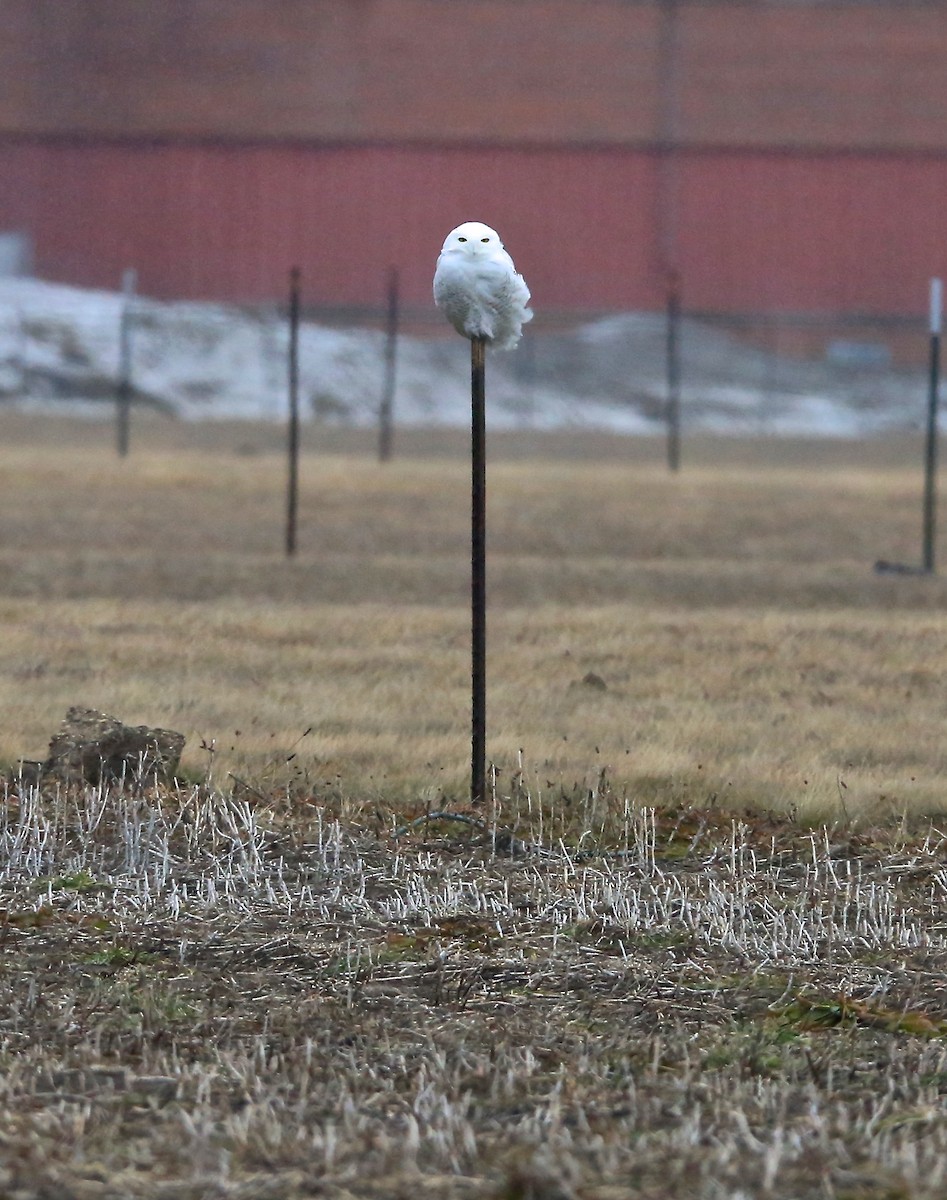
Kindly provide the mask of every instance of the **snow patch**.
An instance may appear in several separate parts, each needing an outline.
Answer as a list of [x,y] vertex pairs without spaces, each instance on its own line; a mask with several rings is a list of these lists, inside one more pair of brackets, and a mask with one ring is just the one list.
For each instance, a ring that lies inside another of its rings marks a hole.
[[[924,408],[924,372],[887,370],[858,374],[831,363],[810,363],[769,356],[704,323],[686,319],[681,325],[682,413],[686,428],[738,433],[854,436],[920,426]],[[664,427],[666,334],[663,314],[629,312],[590,322],[569,333],[528,332],[516,352],[489,356],[488,418],[493,428],[602,428],[624,433],[652,433]],[[277,311],[248,310],[220,304],[133,299],[133,377],[135,401],[188,420],[234,418],[283,420],[286,410],[287,322]],[[119,293],[79,289],[32,279],[0,278],[0,399],[19,406],[83,409],[114,398],[119,359],[119,335],[123,298]],[[368,329],[341,330],[306,322],[300,329],[300,385],[304,418],[361,426],[375,423],[384,370],[384,334]],[[401,337],[398,348],[396,420],[402,427],[469,424],[469,360],[459,337],[438,337]]]

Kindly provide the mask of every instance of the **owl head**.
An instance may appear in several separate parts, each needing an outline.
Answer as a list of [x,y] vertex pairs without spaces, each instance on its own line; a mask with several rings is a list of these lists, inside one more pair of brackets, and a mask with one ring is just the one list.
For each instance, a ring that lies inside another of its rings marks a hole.
[[481,222],[471,221],[459,225],[449,233],[442,247],[442,252],[455,251],[473,256],[491,254],[504,247],[496,230]]

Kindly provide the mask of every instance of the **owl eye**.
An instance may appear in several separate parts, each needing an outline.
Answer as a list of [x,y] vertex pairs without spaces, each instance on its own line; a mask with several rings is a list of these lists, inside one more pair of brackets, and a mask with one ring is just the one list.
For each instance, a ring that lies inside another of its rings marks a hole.
[[490,237],[483,237],[482,239],[481,237],[481,242],[486,243],[490,241]]
[[465,238],[467,237],[459,236],[458,239],[459,242],[465,242],[469,239]]

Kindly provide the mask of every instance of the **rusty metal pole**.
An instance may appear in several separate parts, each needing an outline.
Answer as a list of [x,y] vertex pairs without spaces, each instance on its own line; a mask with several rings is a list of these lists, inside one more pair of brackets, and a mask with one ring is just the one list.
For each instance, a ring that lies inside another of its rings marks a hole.
[[379,410],[379,443],[378,452],[379,462],[384,463],[390,461],[392,455],[393,437],[393,416],[396,381],[396,366],[399,323],[399,272],[397,267],[392,267],[389,273],[387,299],[387,316],[384,378],[381,402]]
[[299,377],[298,344],[300,309],[300,290],[301,272],[299,267],[292,267],[290,274],[289,308],[288,390],[289,406],[288,431],[288,475],[285,550],[288,557],[295,556],[297,541],[298,481],[299,437]]
[[485,337],[471,338],[472,458],[471,613],[472,617],[472,671],[471,803],[477,806],[486,799],[486,457],[485,434]]

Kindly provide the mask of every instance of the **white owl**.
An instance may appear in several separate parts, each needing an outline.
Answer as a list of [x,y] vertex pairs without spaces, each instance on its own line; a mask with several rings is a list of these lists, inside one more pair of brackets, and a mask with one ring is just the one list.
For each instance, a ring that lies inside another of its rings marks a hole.
[[495,230],[480,222],[466,222],[453,229],[446,239],[437,261],[433,287],[435,303],[459,333],[468,338],[482,337],[499,349],[513,349],[520,339],[523,325],[534,316],[528,305],[530,292]]

